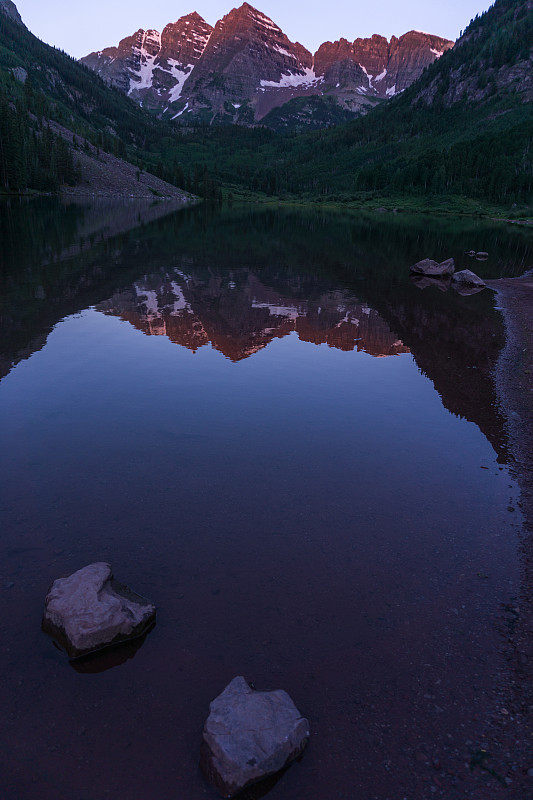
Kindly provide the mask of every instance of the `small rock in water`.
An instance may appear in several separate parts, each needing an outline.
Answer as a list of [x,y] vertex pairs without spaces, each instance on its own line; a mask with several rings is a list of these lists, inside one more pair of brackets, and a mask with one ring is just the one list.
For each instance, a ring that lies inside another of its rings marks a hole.
[[480,251],[475,254],[476,255],[476,259],[481,260],[485,260],[489,257],[489,253],[488,252]]
[[440,263],[434,261],[430,259],[425,259],[416,263],[415,265],[411,266],[410,271],[413,273],[423,275],[430,277],[446,277],[452,275],[455,269],[455,263],[453,258],[450,258],[445,261]]
[[53,636],[65,649],[71,659],[83,656],[113,644],[117,644],[140,636],[148,630],[155,621],[156,611],[155,606],[123,585],[114,581],[110,564],[99,562],[83,568],[68,577],[55,580],[46,598],[42,626],[43,630]]
[[452,282],[457,292],[463,295],[468,295],[476,293],[484,289],[486,286],[485,282],[478,276],[470,270],[466,269],[455,273],[452,277]]
[[243,677],[236,677],[210,705],[210,714],[204,726],[200,765],[207,778],[218,790],[223,797],[232,797],[246,787],[277,773],[302,753],[309,739],[309,723],[300,714],[288,694],[282,690],[264,692],[253,690]]
[[413,274],[411,277],[411,281],[413,285],[422,290],[434,286],[441,291],[446,292],[450,286],[450,282],[449,278],[431,277],[419,274]]

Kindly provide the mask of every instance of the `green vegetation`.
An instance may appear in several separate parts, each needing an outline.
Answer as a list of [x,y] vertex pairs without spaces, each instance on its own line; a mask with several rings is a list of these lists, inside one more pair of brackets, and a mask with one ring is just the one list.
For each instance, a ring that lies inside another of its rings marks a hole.
[[[365,117],[327,129],[284,135],[265,128],[201,125],[190,128],[155,119],[115,89],[109,88],[93,73],[64,54],[49,47],[0,14],[0,100],[10,113],[2,113],[3,148],[0,152],[0,185],[9,188],[51,188],[74,177],[63,148],[47,131],[47,119],[53,119],[101,149],[120,155],[145,170],[206,198],[220,198],[222,188],[227,199],[281,200],[285,202],[341,204],[355,207],[420,208],[452,212],[514,214],[533,217],[533,103],[524,101],[524,94],[512,75],[531,73],[533,14],[525,0],[499,0],[487,13],[472,22],[460,44],[434,63],[413,86],[396,98],[375,108]],[[306,126],[308,107],[319,113],[325,99],[300,98],[292,104],[302,112],[302,127]],[[13,78],[9,70],[21,66],[29,72],[29,90]],[[283,108],[272,112],[283,130]]]
[[[82,143],[89,142],[95,147],[123,158],[169,182],[209,198],[218,196],[220,190],[201,164],[181,165],[172,158],[167,158],[168,144],[179,138],[179,128],[152,117],[119,91],[108,86],[94,73],[63,52],[45,44],[4,14],[0,12],[0,144],[0,190],[17,191],[28,190],[55,191],[61,183],[76,182],[74,164],[63,165],[69,151],[62,138],[49,132],[49,122],[53,121],[73,132]],[[14,77],[14,69],[21,78],[20,69],[29,75],[25,82]]]
[[14,104],[10,102],[10,98],[0,84],[0,189],[18,192],[30,187],[36,190],[55,192],[63,184],[75,185],[79,180],[79,175],[70,149],[65,140],[52,132],[44,113],[46,107],[43,103],[42,95],[35,92],[29,79],[24,86],[24,91]]

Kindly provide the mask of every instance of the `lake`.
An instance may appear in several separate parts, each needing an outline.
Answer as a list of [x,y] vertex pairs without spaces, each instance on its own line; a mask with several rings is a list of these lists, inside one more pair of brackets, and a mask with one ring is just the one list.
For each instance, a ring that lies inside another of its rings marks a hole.
[[[308,751],[275,784],[250,790],[242,797],[285,800],[507,797],[508,789],[484,771],[474,788],[471,765],[484,746],[486,723],[495,710],[506,668],[504,607],[515,602],[520,580],[518,487],[510,471],[504,420],[491,377],[504,341],[503,324],[489,289],[472,296],[414,285],[408,267],[422,258],[454,259],[484,277],[516,276],[533,263],[531,235],[519,227],[474,220],[249,207],[218,209],[65,204],[41,202],[4,204],[1,209],[0,392],[0,569],[3,737],[2,755],[3,797],[23,800],[216,798],[198,769],[200,736],[210,703],[237,674],[265,690],[284,688],[311,723]],[[72,665],[40,628],[44,599],[52,581],[94,561],[110,561],[116,577],[158,605],[157,625],[144,640]],[[477,261],[464,254],[488,250],[489,260]]]

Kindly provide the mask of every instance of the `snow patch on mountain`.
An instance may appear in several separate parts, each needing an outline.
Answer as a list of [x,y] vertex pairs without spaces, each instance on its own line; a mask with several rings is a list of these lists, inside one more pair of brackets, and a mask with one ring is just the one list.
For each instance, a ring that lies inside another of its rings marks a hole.
[[169,102],[174,103],[180,98],[185,82],[194,68],[194,65],[189,65],[185,66],[176,66],[175,69],[177,69],[182,73],[177,77],[174,73],[173,77],[177,78],[177,83],[171,90],[169,96]]
[[306,87],[316,86],[316,85],[324,80],[322,76],[317,77],[313,69],[311,68],[303,68],[304,74],[298,73],[293,73],[283,74],[279,82],[271,81],[261,80],[260,84],[261,88],[283,88]]
[[189,107],[189,103],[187,102],[184,108],[176,114],[171,118],[173,120],[181,116],[184,112],[188,110]]

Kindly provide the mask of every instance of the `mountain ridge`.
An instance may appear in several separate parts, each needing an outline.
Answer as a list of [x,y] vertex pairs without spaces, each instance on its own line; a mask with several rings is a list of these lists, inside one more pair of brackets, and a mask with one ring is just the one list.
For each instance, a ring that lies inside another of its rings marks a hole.
[[415,31],[388,40],[378,35],[350,42],[343,38],[335,42],[323,42],[314,55],[298,42],[291,42],[279,26],[247,2],[231,10],[212,27],[196,12],[167,25],[162,32],[140,29],[134,34],[121,40],[119,45],[91,53],[79,61],[95,71],[107,82],[125,92],[144,107],[160,116],[175,119],[252,125],[260,122],[273,110],[296,98],[317,96],[333,98],[342,109],[353,115],[364,113],[382,100],[392,97],[412,84],[432,62],[453,46],[452,42],[436,35]]

